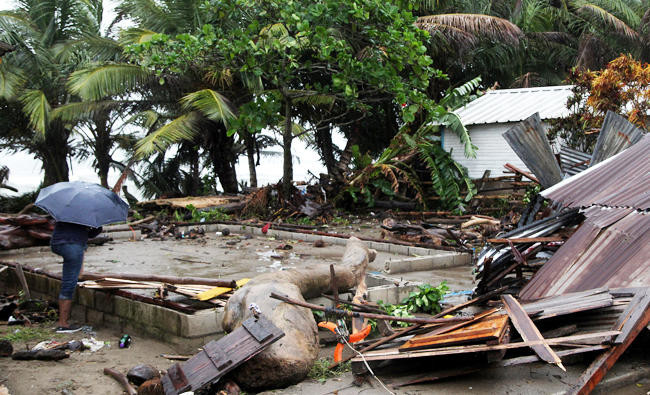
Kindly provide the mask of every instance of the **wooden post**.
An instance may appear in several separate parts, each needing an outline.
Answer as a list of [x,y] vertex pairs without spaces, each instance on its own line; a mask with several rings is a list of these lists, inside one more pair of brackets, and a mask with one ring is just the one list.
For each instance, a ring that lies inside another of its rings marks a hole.
[[26,280],[22,267],[19,263],[16,263],[15,270],[24,292],[25,299],[29,300],[31,297],[30,291],[28,286]]

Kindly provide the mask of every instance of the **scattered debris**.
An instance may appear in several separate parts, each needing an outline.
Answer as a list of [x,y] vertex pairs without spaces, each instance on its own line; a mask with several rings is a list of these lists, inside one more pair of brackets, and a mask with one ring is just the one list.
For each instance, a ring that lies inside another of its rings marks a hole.
[[128,371],[126,376],[130,382],[138,386],[139,386],[145,382],[154,378],[160,378],[160,373],[157,369],[150,365],[145,364],[141,364],[135,366]]
[[166,394],[180,394],[185,392],[198,390],[220,378],[243,363],[249,360],[285,335],[283,332],[262,315],[243,321],[241,326],[219,340],[209,342],[204,346],[203,350],[182,364],[177,363],[167,370],[167,374],[162,377],[162,383]]

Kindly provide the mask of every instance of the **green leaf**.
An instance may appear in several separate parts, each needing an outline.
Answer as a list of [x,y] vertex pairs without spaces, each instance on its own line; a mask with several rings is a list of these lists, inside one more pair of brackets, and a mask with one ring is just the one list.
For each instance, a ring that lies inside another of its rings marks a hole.
[[215,121],[222,121],[227,127],[229,119],[230,120],[236,117],[227,99],[217,92],[211,89],[204,89],[188,94],[181,99],[181,102],[186,109],[194,109],[199,111],[209,119]]
[[50,115],[51,107],[45,94],[39,90],[26,90],[20,98],[23,105],[23,110],[28,116],[30,121],[30,125],[43,136],[45,135],[50,121]]

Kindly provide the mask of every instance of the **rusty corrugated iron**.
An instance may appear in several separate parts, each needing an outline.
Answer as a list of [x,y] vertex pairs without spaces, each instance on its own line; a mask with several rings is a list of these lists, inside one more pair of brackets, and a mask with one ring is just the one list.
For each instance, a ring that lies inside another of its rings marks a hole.
[[539,113],[536,113],[506,131],[503,136],[513,150],[539,180],[543,188],[548,188],[562,180],[562,172],[556,160],[540,118]]
[[643,130],[638,128],[623,117],[611,111],[608,111],[603,122],[591,159],[590,166],[595,165],[606,159],[615,155],[638,142],[642,138],[644,134]]
[[583,212],[587,218],[583,224],[572,236],[536,274],[522,290],[519,295],[522,300],[535,300],[540,298],[602,287],[612,288],[646,286],[650,285],[650,213],[631,209],[602,207],[594,206]]
[[586,207],[594,205],[617,207],[629,207],[644,210],[650,209],[650,135],[644,135],[637,144],[587,170],[569,178],[542,192],[543,196],[568,207]]

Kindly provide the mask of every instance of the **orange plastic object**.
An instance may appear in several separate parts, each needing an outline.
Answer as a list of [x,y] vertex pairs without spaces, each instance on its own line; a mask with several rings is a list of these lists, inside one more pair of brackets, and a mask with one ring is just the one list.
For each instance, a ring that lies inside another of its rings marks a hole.
[[331,322],[320,322],[319,321],[318,326],[329,330],[336,334],[336,330],[337,326],[335,323]]
[[350,343],[354,343],[360,341],[364,339],[369,335],[371,330],[371,327],[372,326],[368,325],[365,327],[360,331],[356,333],[350,335],[349,340]]

